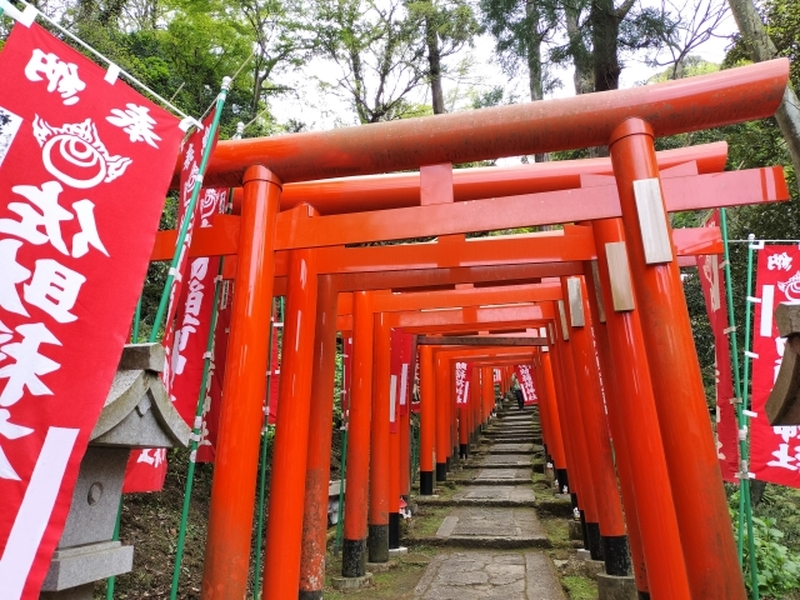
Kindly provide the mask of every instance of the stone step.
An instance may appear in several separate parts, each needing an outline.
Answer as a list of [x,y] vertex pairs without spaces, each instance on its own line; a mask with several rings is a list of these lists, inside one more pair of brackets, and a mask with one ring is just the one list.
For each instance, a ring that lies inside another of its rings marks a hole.
[[417,496],[418,505],[439,506],[480,506],[503,507],[532,507],[536,499],[533,489],[529,486],[507,485],[484,485],[474,485],[458,491],[450,498],[445,498],[434,496]]
[[481,506],[482,507],[457,507],[446,517],[434,536],[446,545],[455,545],[460,547],[493,548],[550,547],[550,543],[533,509],[529,508],[501,508]]

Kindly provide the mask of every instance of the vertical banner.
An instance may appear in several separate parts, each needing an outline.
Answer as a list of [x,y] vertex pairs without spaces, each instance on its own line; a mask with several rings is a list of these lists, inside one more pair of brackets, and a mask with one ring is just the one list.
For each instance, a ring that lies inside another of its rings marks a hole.
[[227,280],[222,282],[213,347],[206,391],[203,407],[201,432],[197,451],[196,462],[214,462],[225,370],[227,348],[231,317],[233,282]]
[[[164,332],[162,342],[166,357],[162,378],[172,401],[186,422],[192,427],[200,382],[195,386],[194,398],[190,399],[185,393],[181,395],[179,403],[173,389],[177,369],[183,371],[185,355],[181,355],[181,345],[188,343],[191,338],[197,338],[201,356],[200,375],[202,375],[202,356],[205,351],[206,339],[200,340],[195,331],[199,326],[208,331],[213,298],[213,283],[217,270],[209,273],[209,258],[201,258],[190,261],[188,256],[196,223],[199,219],[202,226],[209,227],[214,214],[225,210],[226,191],[213,189],[203,190],[191,213],[188,211],[198,178],[202,156],[209,143],[214,147],[217,138],[210,139],[210,126],[214,119],[213,111],[206,119],[201,130],[196,130],[185,143],[182,154],[177,222],[177,231],[181,230],[188,219],[187,233],[180,247],[175,249],[179,257],[170,288],[168,308],[164,321]],[[127,466],[123,488],[125,493],[160,491],[163,487],[167,468],[166,449],[143,448],[132,452]],[[203,299],[207,296],[205,311],[205,325],[201,326],[197,316],[202,309]],[[214,259],[218,269],[219,258]],[[188,312],[184,309],[189,301]],[[185,380],[178,385],[185,385]]]
[[538,398],[531,373],[531,366],[526,364],[521,365],[517,365],[514,367],[522,392],[524,401],[524,405],[528,406],[533,405],[538,403]]
[[755,356],[752,372],[752,409],[758,416],[750,420],[751,448],[750,470],[755,474],[756,479],[793,487],[800,487],[800,429],[796,426],[770,426],[765,415],[764,407],[775,382],[784,350],[786,340],[779,336],[774,319],[774,310],[780,302],[800,301],[800,251],[797,246],[767,246],[758,253],[757,297],[760,301],[755,304],[753,350]]
[[390,433],[397,433],[398,429],[399,416],[408,414],[410,371],[410,366],[413,338],[413,334],[408,334],[396,329],[392,329],[390,335]]
[[466,406],[469,402],[469,392],[472,376],[472,364],[464,361],[457,361],[455,364],[455,384],[456,402],[457,406]]
[[67,516],[80,463],[112,382],[146,270],[182,134],[177,120],[116,79],[117,70],[99,67],[34,24],[28,28],[17,23],[0,55],[0,195],[0,378],[0,594],[4,600],[36,599]]
[[343,363],[343,368],[341,398],[341,410],[345,423],[349,422],[350,391],[352,378],[352,368],[353,340],[352,335],[345,335],[343,339],[343,353],[342,357]]
[[500,368],[494,368],[493,371],[493,382],[494,384],[498,384],[502,383],[502,372]]
[[[739,452],[738,429],[734,405],[730,401],[736,397],[733,387],[733,383],[728,335],[729,322],[726,302],[724,265],[717,254],[697,257],[698,274],[715,343],[716,399],[716,443],[718,457],[723,479],[728,482],[736,482],[739,469]],[[714,211],[705,226],[719,226],[719,211]]]
[[276,426],[278,417],[278,406],[281,358],[281,352],[280,352],[283,327],[283,322],[276,322],[277,314],[272,319],[272,351],[270,384],[267,390],[267,395],[265,408],[267,417],[267,424]]

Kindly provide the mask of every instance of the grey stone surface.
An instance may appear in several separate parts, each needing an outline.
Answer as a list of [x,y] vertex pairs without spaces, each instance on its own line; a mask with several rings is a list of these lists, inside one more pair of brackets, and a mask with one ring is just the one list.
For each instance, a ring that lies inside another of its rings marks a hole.
[[532,459],[531,455],[508,454],[509,455],[497,455],[489,454],[481,459],[478,464],[483,468],[490,468],[497,467],[501,468],[518,467],[532,467]]
[[634,576],[616,576],[599,573],[596,578],[598,589],[598,596],[599,600],[638,600],[638,591],[636,587]]
[[564,600],[564,596],[556,578],[552,564],[543,554],[529,552],[497,552],[472,551],[441,554],[433,560],[415,589],[414,597],[423,600],[521,599],[531,600]]
[[331,584],[334,589],[345,591],[361,589],[372,585],[373,577],[372,573],[367,572],[365,575],[358,577],[347,577],[335,576],[331,578]]
[[79,476],[74,489],[70,510],[59,544],[60,548],[83,545],[112,539],[116,522],[125,469],[130,451],[122,448],[100,448],[89,446],[81,462]]
[[511,548],[525,546],[534,546],[545,547],[549,545],[547,537],[533,509],[520,507],[500,508],[483,506],[477,507],[455,507],[444,520],[436,534],[437,538],[449,544],[473,547]]
[[489,449],[490,453],[495,454],[529,454],[534,452],[534,443],[493,443]]
[[504,484],[508,484],[512,482],[519,483],[531,483],[531,470],[523,468],[489,468],[480,470],[473,480],[474,484],[486,485],[490,483],[502,482]]
[[453,495],[453,500],[457,503],[472,503],[490,506],[494,504],[500,504],[507,505],[511,504],[528,505],[532,505],[535,500],[535,495],[533,489],[527,486],[502,486],[494,485],[492,486],[473,486],[460,490]]
[[126,573],[131,570],[133,561],[133,546],[121,546],[120,542],[108,542],[100,543],[55,551],[47,576],[42,587],[43,591],[58,591],[79,586],[116,575]]

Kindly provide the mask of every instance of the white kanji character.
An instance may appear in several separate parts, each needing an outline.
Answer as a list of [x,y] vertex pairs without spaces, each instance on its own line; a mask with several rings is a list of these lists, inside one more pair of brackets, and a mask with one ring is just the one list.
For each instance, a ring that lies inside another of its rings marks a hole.
[[56,91],[62,96],[64,105],[75,105],[79,100],[77,94],[85,89],[86,85],[78,75],[78,66],[73,63],[62,61],[56,54],[50,53],[46,54],[39,49],[34,49],[31,58],[25,68],[25,74],[28,79],[35,82],[47,79],[48,83],[47,89],[49,93]]
[[143,141],[154,148],[158,148],[156,141],[162,140],[153,130],[156,121],[149,115],[149,108],[131,103],[126,103],[127,110],[117,109],[111,109],[112,116],[106,117],[106,120],[112,124],[123,129],[129,136],[130,142],[136,142]]
[[791,439],[797,437],[798,430],[798,426],[776,426],[772,428],[776,435],[780,435],[784,441],[788,444]]
[[4,239],[0,241],[0,271],[3,275],[0,279],[0,307],[11,312],[26,316],[30,316],[21,301],[16,285],[27,280],[31,276],[31,271],[16,262],[16,253],[23,243],[16,240]]
[[772,460],[767,463],[768,466],[773,467],[777,467],[796,471],[798,468],[796,464],[797,456],[791,456],[789,453],[789,444],[783,443],[779,445],[779,449],[773,452],[772,455],[778,460]]
[[[12,339],[12,330],[5,325],[1,320],[0,323],[0,349],[1,351],[3,345],[7,342]],[[0,351],[0,362],[2,362],[7,356],[6,354]]]
[[780,254],[772,254],[767,257],[767,266],[768,270],[781,270],[790,271],[792,264],[792,258],[785,251]]
[[68,323],[78,319],[70,311],[74,306],[82,285],[86,281],[86,277],[52,259],[38,259],[36,263],[34,274],[30,284],[24,284],[24,297],[29,304],[39,307],[60,323]]
[[10,406],[16,403],[23,395],[25,387],[34,395],[52,395],[52,391],[43,383],[39,377],[56,371],[61,365],[39,353],[39,346],[43,344],[62,345],[60,341],[49,331],[43,323],[29,323],[16,326],[15,331],[22,336],[22,341],[5,343],[0,350],[16,361],[0,368],[0,380],[6,379],[6,385],[0,394],[0,406]]
[[102,252],[105,256],[109,255],[99,236],[94,215],[94,203],[86,198],[75,202],[72,205],[82,230],[74,235],[72,242],[72,257],[79,258],[85,255],[88,251],[90,245]]
[[[62,186],[57,182],[52,181],[42,184],[41,189],[35,186],[25,185],[20,185],[12,187],[13,192],[22,196],[29,200],[30,204],[18,202],[10,202],[7,208],[21,217],[21,221],[15,221],[11,219],[0,219],[0,232],[10,234],[23,239],[35,245],[41,245],[49,241],[62,254],[68,255],[68,251],[61,232],[61,222],[70,220],[74,218],[72,214],[58,204],[58,196],[63,190]],[[40,211],[35,210],[31,204],[36,206]]]
[[137,460],[137,463],[145,463],[157,468],[163,463],[166,458],[166,449],[161,448],[157,449],[151,448],[145,448],[147,449],[142,449]]
[[[34,430],[31,428],[11,423],[9,419],[11,415],[9,410],[4,409],[0,409],[0,436],[13,440],[32,434]],[[8,479],[18,481],[21,479],[10,463],[1,447],[0,450],[0,479]]]
[[184,160],[182,168],[184,171],[188,169],[190,164],[194,162],[195,149],[193,144],[189,144],[186,152],[184,156]]

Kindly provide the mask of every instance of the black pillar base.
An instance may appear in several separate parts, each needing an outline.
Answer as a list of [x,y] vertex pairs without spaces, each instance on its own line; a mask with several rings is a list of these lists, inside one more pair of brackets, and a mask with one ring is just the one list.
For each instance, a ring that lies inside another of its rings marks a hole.
[[565,486],[569,489],[569,485],[568,474],[566,469],[556,469],[556,478],[558,482],[559,486],[559,492],[562,492]]
[[602,536],[602,545],[604,557],[606,574],[616,576],[626,576],[630,574],[631,564],[630,565],[628,540],[626,535],[621,536]]
[[388,562],[389,558],[389,524],[376,524],[378,525],[368,524],[368,531],[367,545],[368,553],[368,561],[374,563],[379,563]]
[[432,471],[420,471],[420,495],[433,495],[434,485],[434,477]]
[[[585,511],[579,511],[580,520],[582,528],[584,548],[588,550],[590,549],[590,544],[587,523],[585,517]],[[573,496],[573,502],[576,502],[574,494]]]
[[363,577],[366,572],[366,539],[354,540],[344,539],[342,549],[342,577]]
[[436,475],[436,481],[442,482],[446,481],[448,468],[447,463],[436,463],[435,471]]
[[638,599],[641,600],[650,600],[650,594],[651,593],[647,592],[638,591]]
[[467,444],[460,444],[459,447],[459,454],[462,459],[467,459],[469,455],[469,445]]
[[587,522],[586,527],[589,545],[588,548],[590,552],[591,559],[600,561],[604,560],[603,551],[600,532],[599,523]]
[[446,472],[450,472],[452,468],[453,461],[449,455],[446,460]]
[[302,591],[302,589],[299,593],[299,600],[323,600],[323,591]]
[[400,547],[400,528],[401,518],[399,513],[389,513],[389,529],[388,533],[389,539],[389,549],[396,549]]

